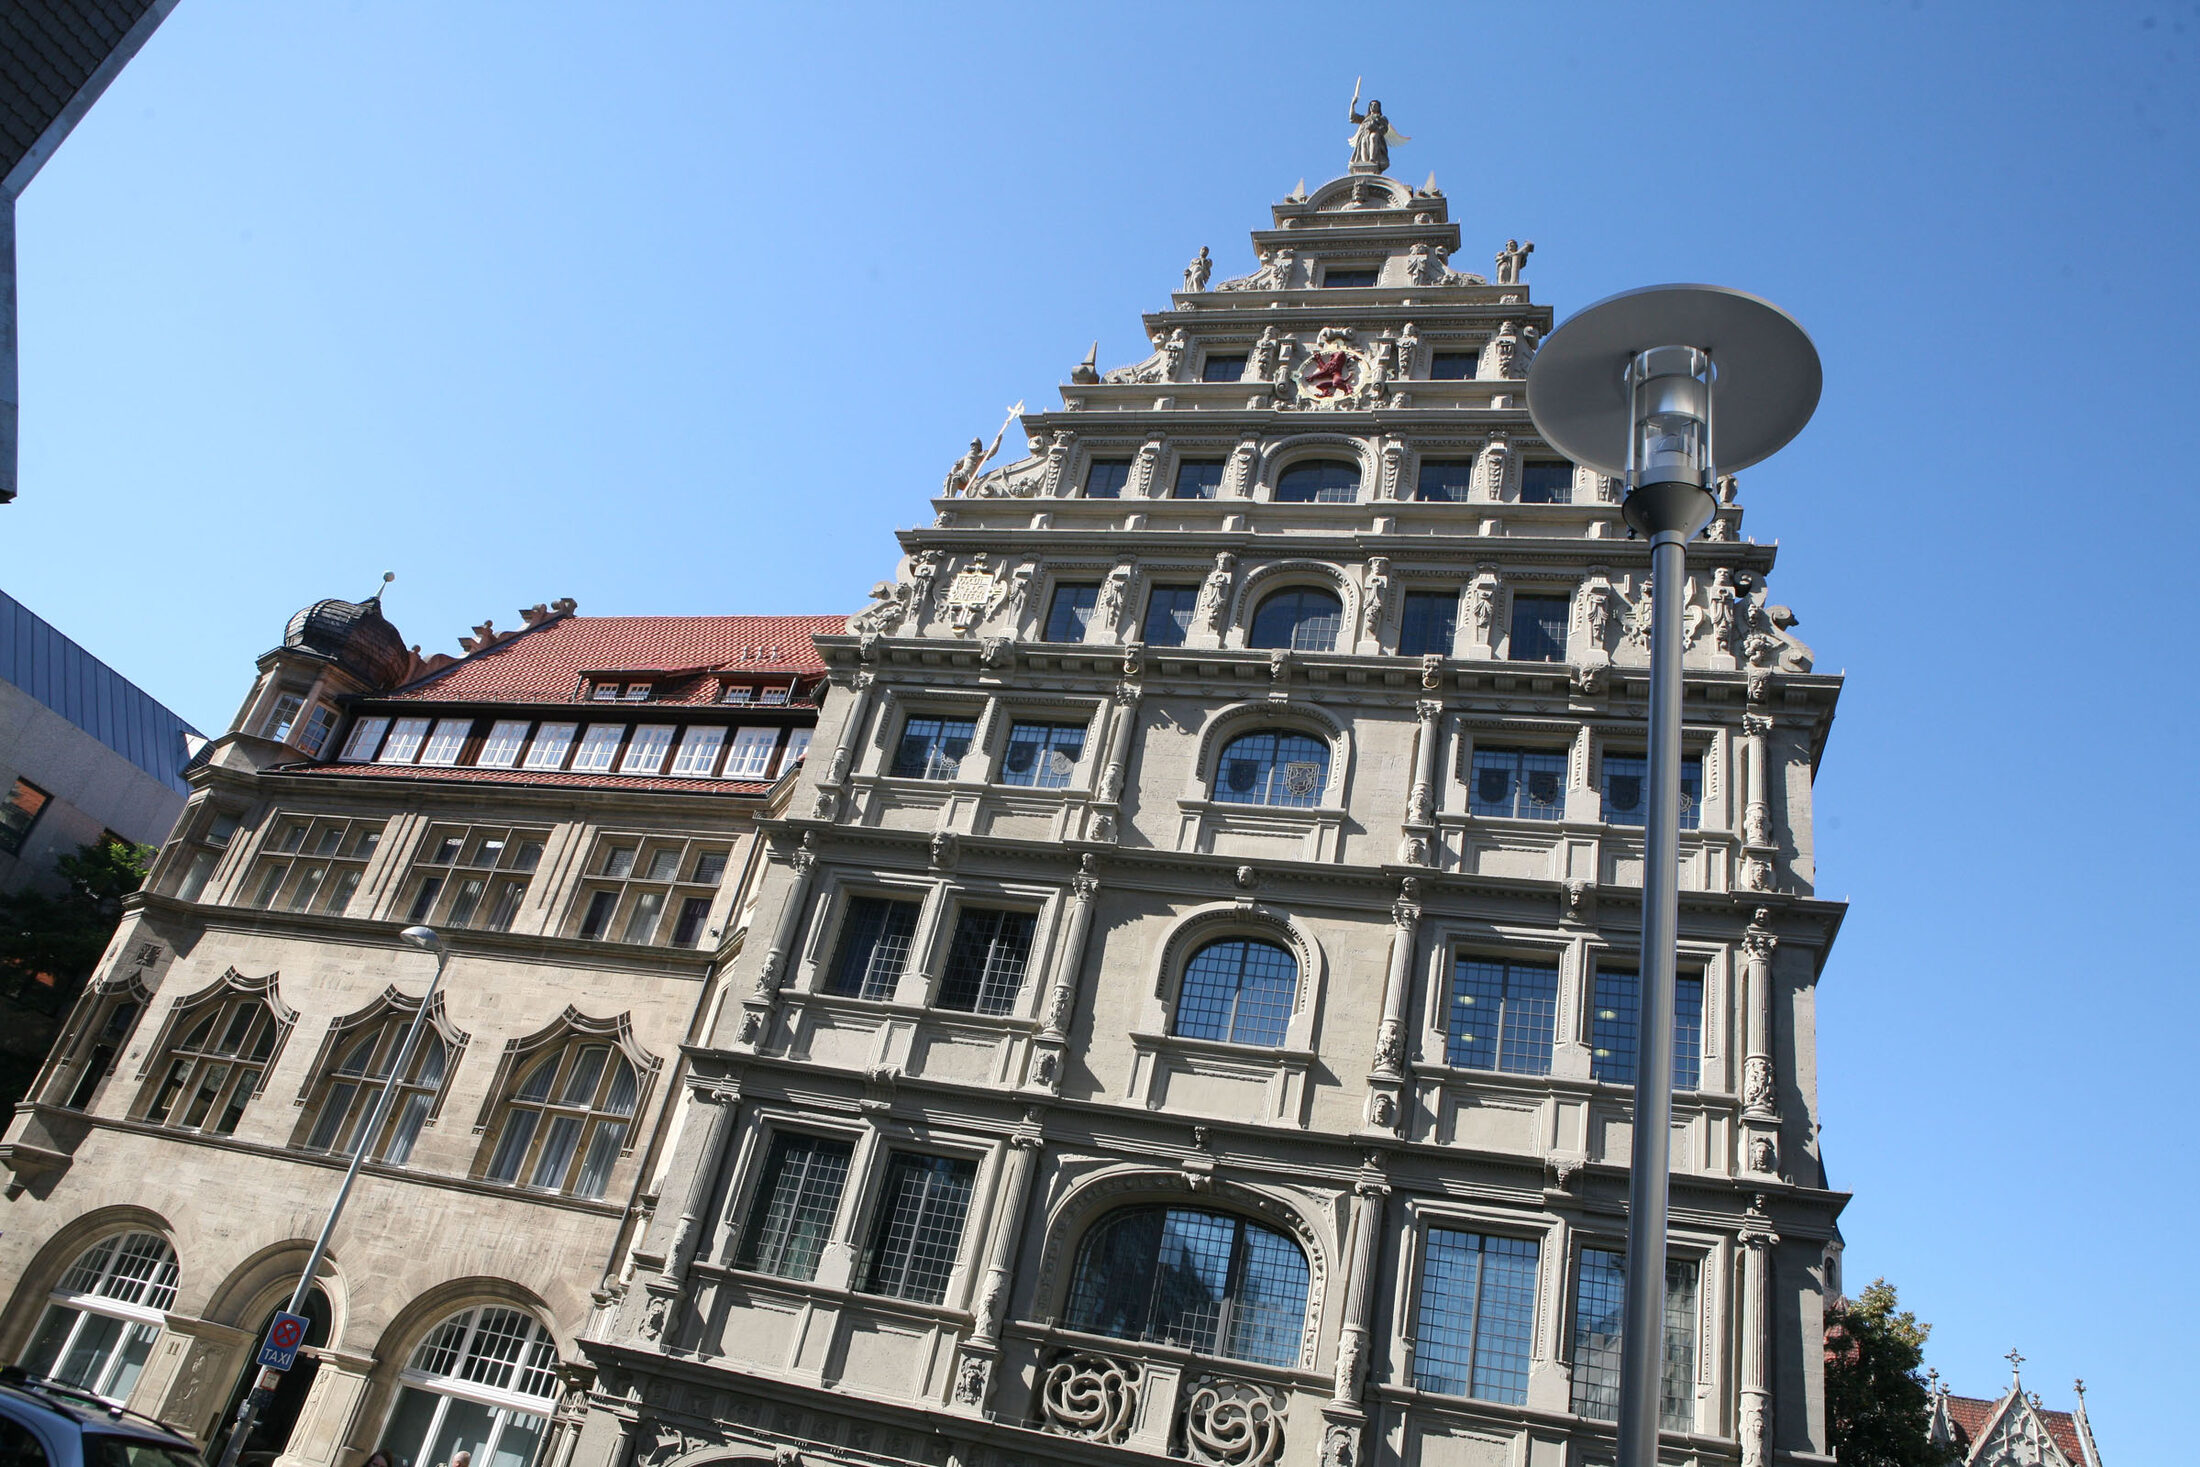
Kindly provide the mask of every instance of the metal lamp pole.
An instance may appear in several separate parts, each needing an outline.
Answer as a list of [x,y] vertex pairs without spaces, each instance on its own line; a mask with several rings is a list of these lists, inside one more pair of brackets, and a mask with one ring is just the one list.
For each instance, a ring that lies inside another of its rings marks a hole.
[[[285,1312],[296,1314],[300,1312],[366,1157],[374,1148],[396,1095],[401,1087],[447,965],[449,952],[434,929],[416,925],[401,932],[403,941],[435,955],[436,965],[419,1010],[410,1025],[346,1171],[343,1181],[331,1205]],[[253,1424],[274,1394],[281,1372],[264,1367],[255,1385],[240,1404],[219,1462],[219,1467],[235,1467]]]
[[1656,1467],[1661,1411],[1677,943],[1685,546],[1715,517],[1717,475],[1760,461],[1790,440],[1809,421],[1823,383],[1816,350],[1793,319],[1756,297],[1716,286],[1665,286],[1624,293],[1588,307],[1549,336],[1528,372],[1528,405],[1539,434],[1563,453],[1625,482],[1624,518],[1650,544],[1652,615],[1638,1024],[1617,1446],[1619,1467]]

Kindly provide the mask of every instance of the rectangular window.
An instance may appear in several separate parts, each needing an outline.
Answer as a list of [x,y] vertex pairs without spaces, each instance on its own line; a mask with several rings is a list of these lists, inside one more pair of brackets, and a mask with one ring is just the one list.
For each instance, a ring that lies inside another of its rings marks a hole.
[[1504,962],[1461,955],[1455,961],[1447,1034],[1447,1063],[1463,1068],[1533,1075],[1550,1074],[1559,978],[1558,966]]
[[1566,504],[1571,502],[1574,467],[1570,462],[1529,460],[1523,463],[1520,496],[1522,503]]
[[1399,654],[1413,656],[1432,654],[1449,656],[1453,649],[1459,600],[1457,592],[1410,592],[1404,597],[1398,647]]
[[444,885],[444,878],[432,875],[422,881],[406,919],[411,923],[420,923],[426,919]]
[[839,1208],[852,1156],[852,1142],[782,1133],[775,1137],[735,1259],[735,1266],[802,1282],[813,1278]]
[[319,758],[336,726],[338,715],[327,704],[316,703],[309,712],[297,740],[299,747],[311,757]]
[[263,729],[264,736],[278,742],[288,740],[304,704],[302,695],[288,693],[279,695]]
[[1225,461],[1218,459],[1187,459],[1179,462],[1174,483],[1173,498],[1210,500],[1216,498],[1223,480]]
[[727,685],[723,691],[722,702],[732,704],[743,704],[752,701],[755,689],[750,685]]
[[[1595,977],[1592,1028],[1592,1078],[1626,1086],[1636,1084],[1639,1030],[1640,976],[1634,971],[1599,969]],[[1686,1091],[1700,1088],[1704,985],[1701,975],[1677,975],[1674,999],[1673,1089]]]
[[1055,588],[1042,640],[1050,642],[1073,643],[1083,641],[1095,607],[1099,588],[1097,583],[1061,584]]
[[1414,1384],[1420,1390],[1518,1405],[1524,1404],[1533,1321],[1539,1250],[1538,1242],[1435,1227],[1428,1231],[1418,1304]]
[[763,705],[783,705],[789,703],[791,696],[791,687],[767,687],[760,690],[758,701]]
[[592,893],[578,935],[586,940],[600,938],[608,925],[619,896],[615,891],[600,890]]
[[636,727],[620,765],[621,773],[652,775],[662,772],[674,731],[673,726],[643,724]]
[[1088,498],[1119,498],[1129,480],[1132,464],[1130,458],[1097,458],[1092,460],[1087,470],[1084,487],[1084,496]]
[[1035,927],[1035,917],[1027,912],[969,909],[961,912],[939,996],[938,1007],[990,1015],[1001,1015],[1013,1012],[1020,992]]
[[671,769],[674,775],[708,777],[713,773],[726,731],[723,727],[698,725],[687,728],[683,735]]
[[1001,781],[1008,785],[1051,789],[1067,787],[1074,773],[1084,745],[1085,729],[1080,725],[1019,723],[1012,726],[1003,760]]
[[598,682],[591,688],[591,698],[596,701],[616,701],[619,693],[619,685],[615,682]]
[[437,720],[432,734],[421,753],[420,762],[425,765],[453,765],[457,763],[464,744],[471,731],[472,720],[465,718]]
[[545,723],[538,729],[524,761],[525,768],[555,770],[562,768],[575,736],[577,725],[572,723]]
[[647,701],[652,695],[652,684],[646,683],[630,683],[625,686],[622,698],[627,701]]
[[1324,288],[1349,288],[1372,287],[1378,282],[1379,266],[1355,267],[1339,267],[1331,266],[1323,272],[1322,284]]
[[514,766],[525,743],[529,725],[528,720],[498,720],[493,725],[476,762],[479,767],[509,768]]
[[1210,353],[1203,359],[1201,377],[1202,382],[1236,382],[1242,379],[1248,359],[1247,354],[1218,354]]
[[[1601,790],[1604,818],[1609,824],[1641,826],[1646,821],[1648,763],[1645,757],[1605,753],[1601,759]],[[1703,780],[1701,755],[1685,755],[1681,762],[1678,828],[1692,830],[1700,827]]]
[[360,719],[354,726],[340,757],[347,761],[365,762],[372,759],[380,742],[390,723],[387,717],[370,717]]
[[647,943],[652,940],[665,903],[664,892],[643,890],[637,895],[623,933],[622,940],[629,943]]
[[1562,817],[1568,755],[1559,751],[1477,746],[1474,751],[1469,794],[1470,813],[1481,816],[1556,820]]
[[1473,380],[1478,374],[1480,350],[1450,351],[1438,351],[1432,354],[1429,380]]
[[671,941],[673,946],[688,947],[695,946],[703,931],[703,926],[711,906],[711,899],[707,897],[689,897],[684,899],[676,921]]
[[1508,656],[1511,660],[1558,662],[1565,660],[1571,600],[1565,596],[1515,594],[1512,599],[1511,628]]
[[527,885],[524,880],[508,879],[501,883],[485,924],[489,930],[501,932],[509,930],[516,916]]
[[799,727],[790,730],[786,748],[782,761],[782,770],[791,769],[804,760],[814,731],[808,727]]
[[[1616,1420],[1618,1415],[1624,1296],[1625,1255],[1620,1252],[1585,1247],[1581,1259],[1574,1330],[1573,1411],[1591,1419]],[[1659,1425],[1664,1430],[1690,1431],[1695,1425],[1695,1360],[1697,1352],[1698,1264],[1692,1260],[1666,1260],[1664,1345]]]
[[931,1304],[943,1300],[958,1254],[975,1176],[974,1161],[898,1152],[891,1154],[869,1249],[863,1287],[866,1292]]
[[767,774],[778,734],[776,728],[742,728],[737,732],[732,749],[727,758],[724,773],[726,778],[762,778]]
[[694,884],[715,886],[721,881],[728,861],[727,853],[722,851],[704,851],[697,854],[689,881]]
[[905,723],[890,772],[895,776],[936,780],[950,780],[955,778],[974,734],[975,720],[911,716]]
[[413,761],[427,735],[430,721],[424,718],[399,718],[395,723],[379,755],[378,762],[407,764]]
[[858,896],[849,902],[838,953],[825,991],[833,994],[879,1000],[892,999],[908,955],[919,911],[919,903]]
[[1470,499],[1474,468],[1473,460],[1423,459],[1419,465],[1415,497],[1423,501],[1464,502]]
[[1150,591],[1140,636],[1148,645],[1156,647],[1180,647],[1186,644],[1198,593],[1196,586],[1157,586]]
[[48,793],[17,777],[5,804],[0,806],[0,850],[10,855],[19,855],[26,839],[50,799]]
[[608,772],[627,728],[624,724],[591,724],[585,729],[571,766],[574,771]]

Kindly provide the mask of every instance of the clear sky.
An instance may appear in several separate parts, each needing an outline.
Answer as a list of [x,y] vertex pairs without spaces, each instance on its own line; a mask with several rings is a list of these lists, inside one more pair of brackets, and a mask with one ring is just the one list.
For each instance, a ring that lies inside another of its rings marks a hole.
[[1342,173],[1355,75],[1409,133],[1393,171],[1444,186],[1476,270],[1508,235],[1536,241],[1528,281],[1563,313],[1618,289],[1673,279],[1737,284],[1793,310],[1822,347],[1828,387],[1814,426],[1743,485],[1750,534],[1784,543],[1772,585],[1827,669],[1851,676],[1819,781],[1823,894],[1855,903],[1822,985],[1823,1139],[1846,1212],[1850,1287],[1885,1273],[1935,1329],[1928,1357],[1963,1393],[1998,1394],[2012,1344],[2050,1406],[2082,1375],[2111,1467],[2192,1455],[2182,1411],[2192,1316],[2194,900],[2178,895],[2196,826],[2192,662],[2200,5],[1033,5],[1001,8],[184,1],[21,202],[23,498],[0,515],[8,590],[207,731],[221,729],[292,609],[398,572],[388,611],[428,651],[537,601],[573,595],[585,613],[815,612],[857,607],[961,446],[1020,398],[1043,403],[1096,336],[1104,368],[1143,355],[1138,325],[1204,243],[1226,276],[1252,267],[1246,234],[1295,183]]

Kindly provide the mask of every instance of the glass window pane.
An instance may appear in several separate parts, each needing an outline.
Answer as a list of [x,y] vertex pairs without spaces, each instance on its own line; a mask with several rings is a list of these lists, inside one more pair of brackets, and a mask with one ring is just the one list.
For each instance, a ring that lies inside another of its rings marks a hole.
[[971,909],[960,915],[938,1001],[942,1008],[997,1015],[1013,1012],[1021,988],[1036,920],[1027,912]]
[[1248,359],[1247,354],[1210,353],[1203,358],[1201,373],[1201,380],[1205,382],[1236,382],[1242,379]]
[[1215,799],[1224,802],[1303,808],[1318,806],[1327,785],[1329,765],[1328,745],[1301,734],[1263,732],[1244,736],[1226,745],[1218,759]]
[[1158,647],[1185,646],[1197,597],[1197,588],[1190,586],[1155,586],[1150,593],[1140,635],[1148,645]]
[[1173,1033],[1189,1037],[1272,1047],[1283,1043],[1298,992],[1297,962],[1287,950],[1273,944],[1244,939],[1228,939],[1202,947],[1187,965],[1179,996]]
[[776,1136],[735,1260],[737,1266],[804,1281],[813,1278],[838,1210],[852,1154],[850,1142],[782,1133]]
[[525,767],[532,769],[557,769],[562,767],[578,726],[572,723],[545,723],[538,730],[524,760]]
[[871,1247],[871,1258],[864,1287],[870,1292],[935,1304],[942,1300],[958,1254],[976,1167],[972,1161],[895,1152],[890,1159]]
[[1474,465],[1471,459],[1442,460],[1423,460],[1419,464],[1415,497],[1422,501],[1464,502],[1470,499]]
[[1574,468],[1570,462],[1528,461],[1523,463],[1520,496],[1522,503],[1545,503],[1562,504],[1570,502]]
[[624,737],[626,726],[622,724],[591,724],[584,731],[580,745],[574,756],[571,768],[575,771],[601,772],[610,770],[617,750]]
[[1349,503],[1357,500],[1360,486],[1360,470],[1358,465],[1338,460],[1314,460],[1291,465],[1278,476],[1272,498],[1276,502],[1330,502]]
[[1459,598],[1455,592],[1410,592],[1404,597],[1398,645],[1400,655],[1452,654]]
[[1290,588],[1273,594],[1264,601],[1255,614],[1247,645],[1254,649],[1287,648],[1300,651],[1323,652],[1335,651],[1342,624],[1342,602],[1330,592],[1314,588]]
[[1559,972],[1555,965],[1516,964],[1462,956],[1456,960],[1447,1041],[1447,1063],[1460,1067],[1536,1075],[1550,1073]]
[[712,773],[727,730],[717,726],[690,726],[683,735],[670,772],[676,775],[707,777]]
[[858,896],[849,903],[840,949],[827,992],[878,1000],[892,999],[914,934],[919,904]]
[[1220,459],[1185,459],[1178,464],[1172,496],[1179,499],[1214,499],[1217,495],[1223,479],[1225,461]]
[[1055,588],[1043,637],[1048,642],[1076,643],[1084,640],[1096,605],[1099,588],[1097,583],[1061,584]]
[[1131,467],[1130,458],[1104,458],[1093,460],[1087,471],[1083,494],[1089,498],[1119,498],[1129,479]]
[[1432,354],[1429,380],[1472,380],[1477,376],[1480,354],[1478,350],[1460,351],[1438,351]]
[[1559,662],[1565,660],[1571,597],[1516,594],[1512,600],[1511,633],[1508,654],[1510,660]]
[[1420,1389],[1514,1404],[1524,1404],[1539,1246],[1536,1242],[1432,1227],[1429,1231],[1418,1302],[1416,1384]]
[[619,767],[621,772],[646,775],[661,773],[674,731],[673,726],[644,724],[636,727]]
[[1082,725],[1020,724],[1012,726],[1003,757],[1001,782],[1011,785],[1040,788],[1063,788],[1069,784],[1083,749],[1085,730]]

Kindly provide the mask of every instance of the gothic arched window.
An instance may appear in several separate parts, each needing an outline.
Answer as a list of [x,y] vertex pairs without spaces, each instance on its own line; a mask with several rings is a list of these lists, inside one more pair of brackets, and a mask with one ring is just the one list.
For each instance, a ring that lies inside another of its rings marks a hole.
[[1247,646],[1257,649],[1285,648],[1307,652],[1329,652],[1335,650],[1343,620],[1341,600],[1332,592],[1312,587],[1293,587],[1275,592],[1262,602],[1253,618]]
[[1261,731],[1240,736],[1223,747],[1217,762],[1213,798],[1221,802],[1302,808],[1318,806],[1328,782],[1330,753],[1327,743],[1304,734],[1286,731]]
[[225,987],[210,999],[177,1015],[169,1032],[183,1036],[169,1043],[144,1113],[145,1121],[224,1135],[233,1133],[273,1058],[287,1025],[262,996]]
[[1310,1279],[1308,1260],[1296,1242],[1280,1231],[1230,1214],[1198,1208],[1150,1206],[1113,1211],[1088,1233],[1080,1251],[1067,1317],[1068,1327],[1123,1339],[1167,1343],[1197,1352],[1277,1366],[1292,1366],[1299,1360]]
[[128,1397],[149,1357],[177,1291],[178,1267],[174,1250],[157,1234],[141,1232],[111,1235],[80,1254],[50,1294],[46,1310],[21,1364],[32,1375],[47,1376],[119,1404]]
[[1283,470],[1277,479],[1272,499],[1277,502],[1356,502],[1362,477],[1358,465],[1342,460],[1317,459],[1295,463]]
[[1294,956],[1280,945],[1248,938],[1230,938],[1213,941],[1198,949],[1186,965],[1178,993],[1173,1032],[1183,1037],[1274,1047],[1284,1043],[1299,988],[1299,966]]
[[400,1390],[380,1443],[398,1467],[450,1462],[458,1451],[467,1451],[480,1467],[526,1467],[534,1458],[556,1403],[558,1354],[547,1329],[527,1314],[508,1307],[482,1306],[449,1317],[428,1334],[413,1351],[399,1377]]
[[[348,1155],[357,1150],[378,1099],[388,1083],[414,1015],[397,1010],[355,1036],[348,1036],[323,1085],[314,1123],[305,1143],[308,1149]],[[422,1126],[432,1111],[449,1068],[450,1048],[430,1020],[419,1038],[371,1156],[399,1166],[408,1160]]]
[[501,1108],[502,1118],[486,1173],[487,1180],[589,1198],[601,1196],[628,1133],[639,1099],[639,1081],[634,1065],[612,1044],[574,1040],[527,1064]]

